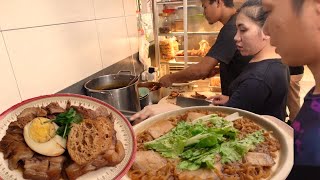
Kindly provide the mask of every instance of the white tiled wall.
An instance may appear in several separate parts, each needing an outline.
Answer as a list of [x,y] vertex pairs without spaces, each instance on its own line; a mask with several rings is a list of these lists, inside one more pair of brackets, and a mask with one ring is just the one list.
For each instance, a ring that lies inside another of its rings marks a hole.
[[126,17],[126,21],[128,28],[128,36],[132,52],[137,52],[139,47],[137,46],[139,45],[138,42],[138,29],[133,27],[137,27],[137,20],[136,16],[128,16]]
[[123,0],[125,13],[126,16],[135,15],[137,10],[136,4],[136,0]]
[[61,90],[61,88],[66,87],[102,69],[101,62],[98,39],[95,27],[95,22],[91,21],[87,21],[86,22],[58,25],[60,26],[49,26],[37,28],[3,32],[4,37],[7,45],[13,67],[21,93],[23,99],[34,97],[34,96],[47,94]]
[[3,111],[15,103],[21,101],[21,100],[17,86],[12,69],[10,62],[2,36],[0,36],[0,86],[1,90],[0,101],[0,109],[1,113]]
[[0,0],[0,26],[1,30],[0,43],[0,76],[1,80],[0,109],[0,113],[9,107],[23,100],[39,95],[55,93],[75,83],[88,76],[125,58],[138,51],[137,44],[137,29],[135,15],[136,11],[135,0],[54,0],[30,0],[25,2],[17,0]]
[[2,30],[37,26],[46,25],[79,21],[88,20],[94,20],[94,11],[92,3],[92,0],[53,0],[30,0],[26,1],[16,0],[0,0],[0,21]]
[[[95,11],[95,15],[97,19],[104,18],[117,17],[124,16],[124,8],[123,1],[121,0],[93,0],[94,4]],[[130,1],[134,1],[136,0],[132,0]]]
[[124,17],[122,18],[117,18],[105,19],[97,21],[97,25],[98,33],[100,41],[101,54],[103,63],[103,67],[107,67],[110,63],[111,64],[115,63],[117,59],[123,59],[129,56],[130,56],[130,46],[127,34],[125,18]]

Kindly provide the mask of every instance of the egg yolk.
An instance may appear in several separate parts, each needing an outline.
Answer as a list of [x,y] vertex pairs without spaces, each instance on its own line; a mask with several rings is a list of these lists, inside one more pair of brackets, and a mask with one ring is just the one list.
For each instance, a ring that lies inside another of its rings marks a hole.
[[55,136],[56,132],[56,131],[55,127],[53,123],[49,122],[50,120],[46,118],[39,117],[34,119],[33,119],[30,125],[29,130],[29,134],[30,138],[39,143],[43,143],[48,141]]

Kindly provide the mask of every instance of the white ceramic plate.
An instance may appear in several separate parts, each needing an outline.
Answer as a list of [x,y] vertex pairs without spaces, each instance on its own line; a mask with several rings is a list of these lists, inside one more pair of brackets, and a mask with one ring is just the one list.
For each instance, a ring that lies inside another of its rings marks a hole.
[[[276,123],[259,115],[246,111],[239,109],[227,107],[217,106],[199,106],[197,107],[190,107],[172,111],[157,115],[146,120],[134,126],[133,128],[136,135],[143,131],[147,129],[155,123],[168,119],[168,118],[183,114],[190,110],[200,110],[217,111],[222,112],[227,114],[231,114],[235,112],[239,112],[240,116],[246,117],[252,120],[259,125],[265,129],[269,131],[273,131],[273,135],[280,143],[281,148],[277,159],[276,160],[276,165],[272,167],[272,174],[268,179],[275,180],[285,180],[292,168],[293,164],[293,135],[289,133],[282,128],[279,127],[278,123]],[[127,180],[130,179],[127,175],[123,179]]]
[[[130,124],[122,114],[114,108],[108,104],[96,99],[86,96],[79,95],[73,94],[56,94],[52,95],[49,95],[37,97],[24,101],[10,108],[4,112],[0,116],[0,139],[3,138],[10,123],[17,120],[17,116],[26,108],[31,107],[38,107],[45,106],[52,102],[58,102],[60,106],[65,107],[67,102],[70,101],[72,105],[81,105],[87,108],[94,110],[99,107],[102,106],[108,109],[112,113],[115,118],[114,128],[117,132],[117,138],[123,143],[125,151],[125,156],[122,162],[117,165],[113,167],[107,167],[101,168],[95,171],[90,172],[78,178],[80,180],[91,180],[95,179],[100,180],[119,179],[127,173],[133,162],[135,156],[136,150],[136,143],[132,128]],[[13,171],[9,170],[7,160],[4,160],[2,152],[0,154],[0,178],[5,179],[3,180],[12,179],[19,180],[23,179],[21,171],[15,170]]]

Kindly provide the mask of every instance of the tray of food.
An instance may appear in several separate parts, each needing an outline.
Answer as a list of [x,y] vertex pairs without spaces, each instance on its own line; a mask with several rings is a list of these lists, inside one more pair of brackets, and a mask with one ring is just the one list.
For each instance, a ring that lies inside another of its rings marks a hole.
[[176,98],[179,96],[188,97],[198,99],[203,99],[203,100],[209,97],[216,95],[216,93],[207,91],[202,92],[194,91],[189,92],[173,90],[174,91],[171,91],[169,95],[162,98],[158,103],[159,104],[165,103],[176,104]]
[[172,111],[152,117],[135,126],[134,127],[138,147],[135,161],[124,179],[148,179],[152,178],[159,179],[247,179],[261,179],[284,180],[288,175],[293,165],[293,134],[290,127],[280,128],[279,123],[284,123],[279,120],[271,120],[250,112],[234,108],[224,107],[191,107]]
[[130,124],[122,114],[111,106],[99,100],[86,96],[71,94],[56,94],[37,97],[22,102],[8,109],[0,115],[0,179],[96,179],[120,179],[129,169],[133,161],[136,150],[135,138]]

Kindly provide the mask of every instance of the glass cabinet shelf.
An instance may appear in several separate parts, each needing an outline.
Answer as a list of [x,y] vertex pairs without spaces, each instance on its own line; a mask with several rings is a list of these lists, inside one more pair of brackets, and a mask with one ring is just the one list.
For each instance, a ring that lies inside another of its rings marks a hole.
[[[217,31],[215,32],[187,32],[188,35],[217,35],[220,33]],[[159,36],[182,36],[185,34],[182,32],[173,32],[169,33],[159,33]]]

